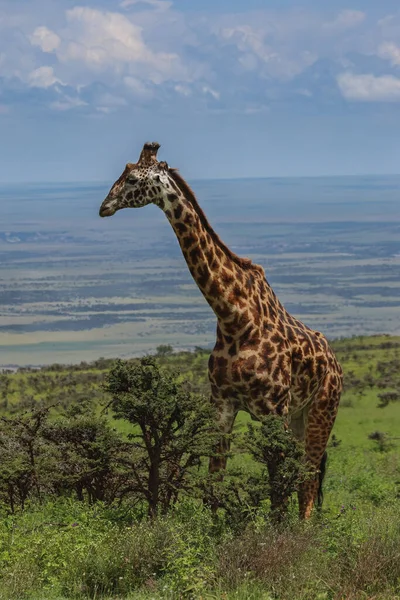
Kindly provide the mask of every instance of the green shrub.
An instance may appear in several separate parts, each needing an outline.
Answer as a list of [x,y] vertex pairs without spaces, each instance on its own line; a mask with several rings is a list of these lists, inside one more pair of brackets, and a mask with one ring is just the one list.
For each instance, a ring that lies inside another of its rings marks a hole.
[[296,439],[292,431],[286,427],[283,419],[273,415],[269,415],[258,425],[248,424],[246,433],[239,438],[242,449],[248,452],[254,460],[253,469],[245,468],[230,469],[222,481],[218,481],[218,476],[210,479],[212,486],[212,492],[217,504],[225,510],[226,522],[232,527],[237,530],[243,529],[249,522],[254,522],[257,516],[268,514],[270,519],[279,522],[286,518],[289,507],[289,500],[292,494],[298,490],[301,483],[313,475],[313,471],[307,464],[305,460],[304,446]]
[[277,521],[281,520],[286,510],[288,500],[292,494],[298,490],[301,483],[315,474],[312,468],[306,463],[304,447],[296,438],[291,430],[285,426],[285,420],[274,415],[269,415],[263,419],[260,427],[249,424],[247,433],[245,437],[245,445],[255,460],[264,467],[259,476],[262,481],[267,479],[269,487],[269,495],[271,506],[271,516]]
[[90,503],[101,501],[112,503],[116,498],[120,499],[130,492],[132,475],[129,465],[130,453],[130,445],[122,439],[121,435],[114,431],[105,417],[97,415],[90,404],[84,407],[72,405],[65,415],[47,423],[43,430],[42,435],[45,440],[51,443],[53,450],[57,457],[57,463],[52,475],[52,489],[57,496],[73,492],[80,501],[86,500]]
[[130,465],[135,483],[135,493],[147,503],[149,515],[155,516],[160,507],[164,513],[183,494],[191,494],[200,489],[200,484],[203,479],[202,473],[199,469],[201,458],[209,456],[216,444],[218,432],[216,426],[215,412],[208,399],[192,393],[186,389],[184,384],[178,382],[178,373],[165,370],[151,357],[144,357],[137,365],[127,361],[118,360],[106,379],[105,389],[112,397],[111,406],[117,419],[124,419],[134,426],[134,433],[129,434],[133,454]]

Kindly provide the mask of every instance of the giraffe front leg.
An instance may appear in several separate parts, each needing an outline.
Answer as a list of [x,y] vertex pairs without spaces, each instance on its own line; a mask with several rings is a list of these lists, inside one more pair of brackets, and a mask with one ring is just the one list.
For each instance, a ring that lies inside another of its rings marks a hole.
[[[286,458],[286,454],[282,447],[285,443],[286,432],[288,425],[288,415],[291,396],[289,386],[275,388],[264,396],[248,404],[252,417],[261,421],[269,415],[282,419],[281,423],[277,423],[265,421],[261,428],[260,449],[263,464],[267,467],[269,484],[270,515],[272,520],[280,523],[284,518],[287,511],[290,495],[285,478],[282,477],[282,468]],[[273,425],[278,425],[277,430]]]
[[305,446],[306,458],[311,467],[315,469],[316,473],[312,477],[301,484],[298,493],[300,519],[309,519],[318,495],[322,492],[322,481],[324,474],[326,458],[326,449],[328,441],[336,416],[339,404],[341,388],[332,386],[330,380],[329,376],[322,389],[316,396],[308,412],[308,417],[305,432]]
[[[219,482],[223,480],[227,462],[227,455],[230,449],[230,439],[229,435],[231,434],[236,416],[238,411],[234,407],[229,404],[220,408],[217,403],[218,410],[217,414],[218,424],[221,434],[214,455],[210,457],[209,466],[209,473],[214,474]],[[205,503],[210,506],[213,512],[215,513],[220,505],[212,485],[208,493],[208,498],[205,498]]]
[[[219,473],[224,470],[225,470],[227,462],[227,455],[230,449],[230,440],[229,435],[231,434],[236,416],[238,411],[230,404],[219,407],[217,403],[217,419],[218,425],[221,435],[217,446],[215,450],[215,454],[210,458],[209,465],[209,473]],[[221,473],[221,481],[224,475]]]

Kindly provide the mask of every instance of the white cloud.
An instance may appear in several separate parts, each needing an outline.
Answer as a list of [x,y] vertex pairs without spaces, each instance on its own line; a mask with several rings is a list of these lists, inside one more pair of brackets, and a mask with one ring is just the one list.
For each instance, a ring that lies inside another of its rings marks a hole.
[[380,19],[377,23],[379,29],[385,39],[393,39],[399,36],[400,30],[400,15],[399,13],[393,14],[385,16],[385,17]]
[[266,33],[262,30],[255,30],[249,25],[243,25],[232,28],[224,28],[221,32],[222,37],[228,40],[235,41],[239,49],[245,52],[249,50],[264,62],[268,62],[277,58],[279,56],[269,46],[265,44]]
[[52,110],[59,111],[65,111],[84,106],[88,104],[81,99],[77,97],[72,97],[65,95],[59,100],[51,102],[49,106]]
[[333,30],[331,31],[339,30],[348,29],[359,26],[365,19],[366,15],[364,12],[355,10],[342,10],[338,15],[333,21],[328,22],[323,25],[324,29]]
[[394,67],[400,65],[400,48],[395,44],[391,42],[385,42],[379,46],[378,51],[378,56],[385,59],[389,60]]
[[[244,0],[240,14],[229,6],[225,12],[217,11],[176,9],[171,0],[80,0],[41,0],[24,2],[24,11],[18,9],[16,0],[5,0],[10,7],[5,21],[0,18],[0,73],[3,78],[17,78],[27,86],[49,88],[49,99],[54,100],[54,87],[64,86],[52,106],[56,110],[66,110],[78,105],[80,97],[89,104],[94,111],[110,112],[124,106],[162,97],[164,105],[181,97],[181,103],[215,103],[211,100],[223,98],[223,106],[230,110],[256,109],[272,99],[283,97],[299,101],[299,95],[322,99],[336,89],[335,75],[340,72],[337,83],[345,97],[358,100],[391,99],[396,96],[397,78],[391,78],[389,63],[387,76],[378,79],[376,53],[395,66],[400,65],[400,17],[394,16],[380,21],[365,18],[368,11],[350,10],[335,11],[330,7],[320,6],[308,11],[293,0],[290,8],[250,10]],[[105,101],[105,91],[118,100]],[[65,100],[60,97],[67,92],[71,96]],[[370,75],[353,75],[356,71]]]
[[188,86],[180,84],[178,84],[174,86],[175,91],[180,94],[186,97],[193,95],[191,90]]
[[32,45],[40,47],[43,52],[49,53],[54,51],[60,46],[61,40],[57,34],[50,30],[45,26],[40,26],[35,29],[33,33],[29,38]]
[[[128,74],[136,77],[141,75],[154,83],[159,84],[169,79],[186,77],[186,72],[177,53],[167,52],[155,52],[143,41],[142,28],[120,13],[103,11],[87,7],[78,6],[66,11],[67,26],[59,35],[42,26],[36,29],[32,37],[36,44],[55,54],[63,68],[62,72],[70,85],[83,84],[97,79],[99,73],[107,72],[120,80]],[[92,71],[91,77],[87,71]]]
[[[284,40],[284,33],[277,28],[278,33],[262,26],[256,27],[247,24],[238,26],[220,29],[220,35],[226,41],[235,44],[240,52],[238,61],[245,70],[254,71],[258,70],[260,74],[264,73],[271,77],[282,79],[289,79],[295,76],[314,63],[318,57],[315,53],[307,49],[303,49],[297,52],[293,51],[292,42]],[[280,39],[273,39],[276,33]],[[260,71],[259,60],[262,64]],[[271,29],[272,22],[268,25]]]
[[308,97],[306,98],[310,98],[314,95],[313,94],[309,89],[305,88],[300,88],[295,90],[295,92],[301,96]]
[[127,105],[127,101],[125,98],[106,92],[101,94],[97,100],[96,107],[98,111],[106,113],[110,113],[115,111],[119,108]]
[[135,77],[131,76],[126,76],[123,80],[126,87],[132,92],[134,96],[141,98],[149,98],[153,96],[152,90],[141,80]]
[[86,7],[75,7],[67,12],[67,19],[72,25],[73,40],[67,44],[60,57],[64,60],[77,60],[85,62],[90,67],[106,66],[115,62],[145,61],[150,59],[149,52],[142,39],[141,29],[130,21],[122,14],[116,13],[104,12]]
[[202,90],[204,94],[208,94],[212,96],[214,99],[219,100],[220,96],[220,93],[212,88],[208,86],[203,86]]
[[365,12],[357,10],[342,10],[329,19],[323,9],[310,11],[300,7],[293,1],[293,8],[288,10],[265,10],[226,14],[218,18],[215,28],[223,43],[235,44],[239,52],[235,60],[244,70],[259,74],[260,78],[288,81],[299,75],[319,59],[328,59],[338,61],[350,53],[372,53],[370,37],[366,32],[368,25]]
[[383,27],[390,25],[395,21],[396,17],[395,15],[388,15],[378,20],[378,26]]
[[44,88],[48,88],[57,83],[63,83],[55,76],[53,68],[49,66],[43,66],[36,69],[29,74],[28,79],[29,85],[32,87]]
[[372,102],[380,101],[385,102],[395,102],[400,101],[400,79],[391,75],[377,76],[370,74],[357,75],[350,72],[346,72],[338,75],[337,80],[338,85],[342,94],[346,99],[355,101]]
[[172,7],[173,3],[167,0],[123,0],[120,4],[121,7],[126,8],[133,5],[142,4],[146,4],[151,6],[158,10],[163,11],[170,9]]

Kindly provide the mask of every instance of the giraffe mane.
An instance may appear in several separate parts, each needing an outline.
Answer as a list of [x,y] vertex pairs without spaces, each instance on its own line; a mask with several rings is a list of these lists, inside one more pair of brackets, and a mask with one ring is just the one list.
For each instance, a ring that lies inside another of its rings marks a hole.
[[198,215],[201,223],[212,239],[220,248],[234,263],[243,268],[248,270],[253,269],[258,272],[262,271],[263,278],[265,276],[264,271],[260,266],[255,264],[249,259],[240,257],[228,248],[211,226],[204,212],[198,203],[198,202],[193,191],[177,170],[170,168],[169,173],[182,192],[189,201]]

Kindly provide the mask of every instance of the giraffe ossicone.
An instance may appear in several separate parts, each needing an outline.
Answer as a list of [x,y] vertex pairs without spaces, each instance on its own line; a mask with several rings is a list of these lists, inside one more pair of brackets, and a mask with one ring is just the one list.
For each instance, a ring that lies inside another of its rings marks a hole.
[[148,164],[150,165],[155,162],[157,162],[157,152],[161,145],[157,142],[148,142],[144,144],[141,154],[139,158],[138,165],[142,165],[144,166]]
[[[236,255],[222,241],[210,225],[192,190],[178,172],[156,159],[159,143],[145,143],[138,163],[128,163],[100,207],[100,216],[107,217],[124,208],[139,208],[151,203],[155,204],[163,210],[175,233],[191,274],[217,318],[216,343],[209,359],[209,375],[212,399],[216,407],[222,436],[217,455],[210,459],[210,472],[225,469],[228,443],[224,434],[231,433],[237,413],[243,409],[257,419],[271,413],[285,416],[296,437],[304,442],[307,459],[318,471],[324,464],[329,436],[337,414],[342,386],[342,370],[325,337],[320,333],[309,328],[286,311],[267,281],[262,267]],[[299,509],[301,518],[309,518],[318,493],[320,482],[317,475],[301,485],[299,492]]]

